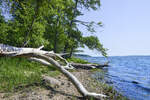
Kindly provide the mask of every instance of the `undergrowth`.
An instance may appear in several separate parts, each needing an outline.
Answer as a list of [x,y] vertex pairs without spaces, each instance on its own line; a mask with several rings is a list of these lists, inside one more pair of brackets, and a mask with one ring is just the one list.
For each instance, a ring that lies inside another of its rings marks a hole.
[[84,64],[88,64],[89,62],[85,60],[79,58],[73,57],[69,58],[66,60],[69,62],[79,63]]
[[26,85],[38,83],[42,82],[41,76],[42,74],[46,74],[50,76],[55,76],[59,74],[59,72],[53,67],[47,67],[35,62],[28,61],[27,59],[21,58],[7,58],[3,57],[5,58],[0,58],[0,92],[5,92],[9,91],[9,92],[14,90],[15,89],[19,87],[25,87]]
[[[0,60],[0,92],[12,92],[18,88],[22,87],[23,88],[29,85],[32,85],[36,83],[41,84],[42,80],[41,76],[44,74],[48,75],[49,76],[54,77],[60,74],[60,73],[56,68],[52,66],[48,67],[42,65],[42,64],[32,61],[30,61],[25,58],[15,58],[1,57]],[[77,58],[73,57],[66,60],[70,61],[69,62],[84,63],[88,63],[87,61]]]

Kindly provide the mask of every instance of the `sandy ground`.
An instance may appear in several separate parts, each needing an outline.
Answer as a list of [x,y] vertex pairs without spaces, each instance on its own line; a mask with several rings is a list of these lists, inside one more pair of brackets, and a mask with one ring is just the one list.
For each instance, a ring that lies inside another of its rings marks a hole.
[[[61,81],[61,85],[56,87],[50,85],[40,86],[30,86],[24,89],[14,93],[0,93],[0,100],[85,100],[79,93],[71,82],[63,75],[60,75],[55,78]],[[100,93],[104,93],[102,92],[103,88],[101,86],[97,86],[97,84],[96,80],[92,79],[91,80],[90,74],[91,76],[91,72],[87,70],[77,70],[79,71],[72,72],[82,83],[88,91],[93,92]]]

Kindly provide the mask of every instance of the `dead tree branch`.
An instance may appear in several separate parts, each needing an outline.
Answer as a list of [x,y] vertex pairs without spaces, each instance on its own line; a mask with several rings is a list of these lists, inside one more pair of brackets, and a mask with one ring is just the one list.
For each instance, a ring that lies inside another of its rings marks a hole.
[[[55,53],[42,50],[40,50],[41,48],[41,46],[39,50],[39,48],[19,48],[7,45],[1,44],[0,45],[0,56],[4,56],[17,57],[24,57],[29,58],[35,61],[39,62],[43,64],[48,65],[50,64],[54,66],[62,73],[74,84],[77,89],[83,96],[88,98],[91,97],[95,98],[100,99],[103,97],[106,97],[106,95],[94,93],[88,92],[77,78],[67,70],[64,67],[64,66],[70,68],[72,67],[66,60],[57,54],[55,54]],[[62,61],[63,61],[63,63],[59,63]],[[60,58],[59,60],[56,58]],[[63,64],[65,63],[66,65]]]

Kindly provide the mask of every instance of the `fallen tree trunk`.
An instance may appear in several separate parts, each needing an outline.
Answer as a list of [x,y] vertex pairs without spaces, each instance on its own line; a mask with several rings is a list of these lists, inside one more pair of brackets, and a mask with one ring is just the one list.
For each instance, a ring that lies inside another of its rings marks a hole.
[[107,64],[109,63],[101,64],[103,65],[95,64],[86,64],[74,63],[70,63],[72,66],[78,69],[89,69],[98,68],[102,68],[109,65]]
[[[60,66],[62,66],[67,69],[73,69],[73,66],[65,59],[58,54],[57,54],[52,51],[48,51],[40,50],[45,46],[42,46],[38,48],[19,48],[7,45],[1,44],[0,45],[0,56],[15,56],[23,54],[23,55],[30,54],[32,50],[32,53],[43,55],[45,55],[52,58],[56,61],[62,65]],[[50,63],[42,59],[34,57],[34,56],[29,57],[31,58],[27,57],[31,60],[33,60],[41,63],[46,65],[50,65]]]
[[[63,58],[59,56],[59,55],[52,52],[51,52],[40,50],[44,47],[43,46],[39,48],[19,48],[7,45],[1,44],[0,45],[0,56],[4,56],[17,57],[25,57],[41,63],[47,65],[51,64],[53,65],[61,72],[74,84],[77,89],[83,96],[88,98],[91,97],[95,98],[100,99],[103,97],[106,97],[106,95],[94,93],[88,92],[76,77],[67,70],[66,71],[65,67],[68,68],[72,68],[72,66]],[[64,63],[66,64],[64,68]],[[59,60],[57,58],[58,56]],[[63,61],[63,63],[60,62]]]

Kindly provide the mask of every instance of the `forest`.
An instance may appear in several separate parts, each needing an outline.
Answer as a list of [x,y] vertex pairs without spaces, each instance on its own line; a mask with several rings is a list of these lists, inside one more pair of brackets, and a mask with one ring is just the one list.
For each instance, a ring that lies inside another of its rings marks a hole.
[[[101,54],[104,56],[107,56],[106,51],[107,49],[103,47],[103,46],[100,42],[97,36],[92,33],[96,33],[95,27],[101,27],[103,26],[102,22],[98,22],[90,21],[92,22],[87,22],[83,20],[78,20],[78,16],[79,17],[84,15],[83,10],[87,11],[95,11],[100,8],[100,0],[0,0],[0,30],[1,28],[0,37],[0,43],[6,44],[19,47],[38,47],[42,45],[44,45],[44,49],[49,51],[52,50],[56,53],[68,53],[68,57],[71,57],[73,53],[78,52],[78,47],[84,48],[86,45],[89,49],[93,50],[97,50]],[[85,34],[80,28],[79,30],[79,25],[86,28],[86,30],[92,35],[86,36],[85,37],[86,32]]]

